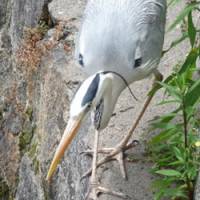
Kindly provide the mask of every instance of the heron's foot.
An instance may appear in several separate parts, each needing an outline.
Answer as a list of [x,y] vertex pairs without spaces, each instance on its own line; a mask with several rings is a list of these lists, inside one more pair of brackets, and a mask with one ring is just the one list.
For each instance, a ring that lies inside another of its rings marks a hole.
[[87,194],[85,200],[98,200],[98,198],[101,194],[105,194],[110,195],[121,198],[121,199],[125,199],[127,200],[131,198],[127,195],[123,193],[110,190],[106,188],[99,185],[100,184],[95,184],[91,183]]
[[[126,179],[127,179],[127,172],[125,167],[124,156],[125,151],[134,147],[139,144],[139,141],[135,140],[124,146],[121,145],[121,144],[113,148],[106,148],[99,150],[98,149],[98,153],[107,154],[109,154],[103,158],[97,163],[97,167],[98,167],[108,162],[113,160],[117,160],[119,164],[121,173],[123,178]],[[90,169],[82,176],[81,180],[91,175],[92,169]],[[83,152],[84,154],[88,155],[92,155],[93,150],[90,150]]]
[[[125,166],[124,157],[124,151],[120,151],[119,153],[114,156],[110,157],[109,158],[108,162],[114,160],[118,161],[120,168],[120,170],[124,179],[127,179],[127,174]],[[115,152],[115,148],[104,148],[97,151],[99,152],[97,153],[106,154],[109,156],[114,150]],[[93,156],[93,152],[92,150],[88,150],[83,152],[82,153],[88,156],[92,156],[91,157]]]
[[[113,150],[115,148],[101,148],[103,149],[99,149],[98,152],[100,154],[110,154]],[[93,152],[95,152],[91,149],[90,149],[83,151],[79,154],[83,155],[93,157]],[[113,159],[114,161],[114,158]]]

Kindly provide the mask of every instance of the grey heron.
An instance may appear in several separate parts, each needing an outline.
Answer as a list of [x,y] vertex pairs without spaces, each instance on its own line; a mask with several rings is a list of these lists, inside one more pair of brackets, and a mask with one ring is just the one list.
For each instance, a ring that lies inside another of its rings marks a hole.
[[99,132],[107,126],[112,114],[118,98],[127,85],[133,82],[144,78],[153,73],[156,80],[161,79],[161,75],[157,68],[161,57],[164,38],[166,11],[166,0],[89,0],[86,7],[82,25],[80,30],[75,52],[78,61],[82,68],[89,76],[82,84],[78,90],[71,104],[70,111],[70,117],[69,121],[50,167],[47,177],[48,181],[55,170],[58,163],[80,127],[83,119],[89,111],[92,111],[92,122],[95,128],[95,139],[94,152],[91,181],[92,188],[88,196],[92,199],[96,200],[98,191],[118,196],[122,198],[127,198],[126,195],[108,190],[98,185],[96,181],[96,170],[99,165],[108,161],[113,156],[119,155],[119,159],[122,171],[125,176],[121,153],[126,148],[129,140],[140,119],[144,113],[152,97],[148,98],[139,116],[127,136],[116,147],[112,149],[109,155],[98,162],[97,160]]

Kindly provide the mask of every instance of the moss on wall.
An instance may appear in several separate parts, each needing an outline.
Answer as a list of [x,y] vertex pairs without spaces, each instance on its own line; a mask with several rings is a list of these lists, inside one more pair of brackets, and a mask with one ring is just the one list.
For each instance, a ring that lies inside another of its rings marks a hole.
[[7,200],[11,199],[9,198],[10,194],[9,188],[5,180],[3,180],[0,176],[0,200]]

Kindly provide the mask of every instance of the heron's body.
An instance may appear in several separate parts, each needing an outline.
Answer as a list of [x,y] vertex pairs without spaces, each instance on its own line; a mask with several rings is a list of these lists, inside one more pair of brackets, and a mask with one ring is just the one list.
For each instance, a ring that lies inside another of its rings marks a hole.
[[[109,70],[117,72],[120,74],[130,83],[134,81],[139,80],[149,75],[159,62],[161,55],[163,43],[166,11],[166,0],[90,0],[87,5],[76,48],[76,55],[77,59],[82,58],[82,67],[87,74],[91,75],[99,71]],[[137,60],[140,58],[141,66],[137,66]]]
[[[161,57],[164,37],[166,9],[166,0],[89,0],[85,12],[83,21],[76,46],[76,57],[84,70],[89,76],[82,84],[78,90],[71,104],[70,114],[70,118],[60,143],[58,147],[48,173],[47,179],[50,179],[59,161],[64,154],[64,152],[71,142],[88,112],[92,110],[92,120],[95,130],[95,135],[94,156],[92,170],[91,184],[92,188],[90,197],[94,200],[97,200],[97,193],[101,192],[114,195],[126,199],[126,195],[114,192],[98,186],[96,176],[98,145],[98,138],[99,132],[107,126],[113,112],[117,100],[121,93],[128,84],[146,77],[152,72],[157,79],[161,77],[160,73],[156,69]],[[127,144],[152,98],[152,96],[149,96],[139,116],[127,136],[121,141],[117,147],[112,149],[111,153],[100,161],[101,164],[118,154],[122,173],[126,177],[123,162],[123,150],[130,146]]]

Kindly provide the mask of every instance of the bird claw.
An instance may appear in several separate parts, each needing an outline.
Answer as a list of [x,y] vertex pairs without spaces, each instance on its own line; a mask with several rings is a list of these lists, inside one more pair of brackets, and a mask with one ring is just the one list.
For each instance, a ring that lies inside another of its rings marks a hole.
[[80,177],[80,182],[82,182],[82,180],[90,176],[91,174],[91,169],[89,169],[86,173],[85,172],[81,178]]
[[[99,162],[98,161],[97,167],[101,166],[103,164],[112,160],[117,160],[119,163],[121,173],[123,178],[126,179],[127,179],[127,172],[125,167],[124,158],[124,153],[125,151],[138,145],[139,143],[139,141],[138,140],[134,140],[128,144],[124,147],[120,147],[118,146],[115,148],[105,148],[101,150],[98,151],[98,153],[100,153],[109,154]],[[80,181],[81,181],[90,175],[91,175],[92,170],[90,169],[81,177]],[[113,156],[113,152],[118,152],[116,153]]]
[[80,155],[86,156],[93,157],[93,150],[87,149],[89,150],[87,150],[80,152]]
[[123,178],[127,180],[127,171],[125,166],[124,157],[124,152],[120,151],[122,152],[119,153],[115,156],[113,157],[118,161],[121,173]]
[[[98,153],[103,154],[108,154],[114,149],[112,148],[101,148],[103,149],[99,149],[98,152]],[[94,151],[90,149],[83,151],[79,154],[82,155],[91,156],[92,158],[93,154]]]
[[[124,157],[124,152],[120,151],[122,152],[120,152],[116,155],[112,157],[109,158],[109,161],[113,160],[117,160],[119,164],[121,173],[123,178],[126,179],[127,179],[127,174],[125,166]],[[105,148],[107,149],[103,149],[98,152],[99,153],[109,154],[107,155],[110,156],[108,155],[115,149],[113,148]],[[90,170],[84,174],[81,178],[81,181],[88,176],[89,176],[91,171]],[[92,151],[91,154],[92,156]]]
[[131,198],[127,195],[123,193],[110,190],[106,188],[101,186],[98,184],[91,184],[91,185],[85,198],[85,200],[98,200],[99,195],[104,194],[115,196],[120,198],[123,199],[127,200]]
[[129,144],[135,146],[136,146],[140,144],[139,140],[134,140]]

